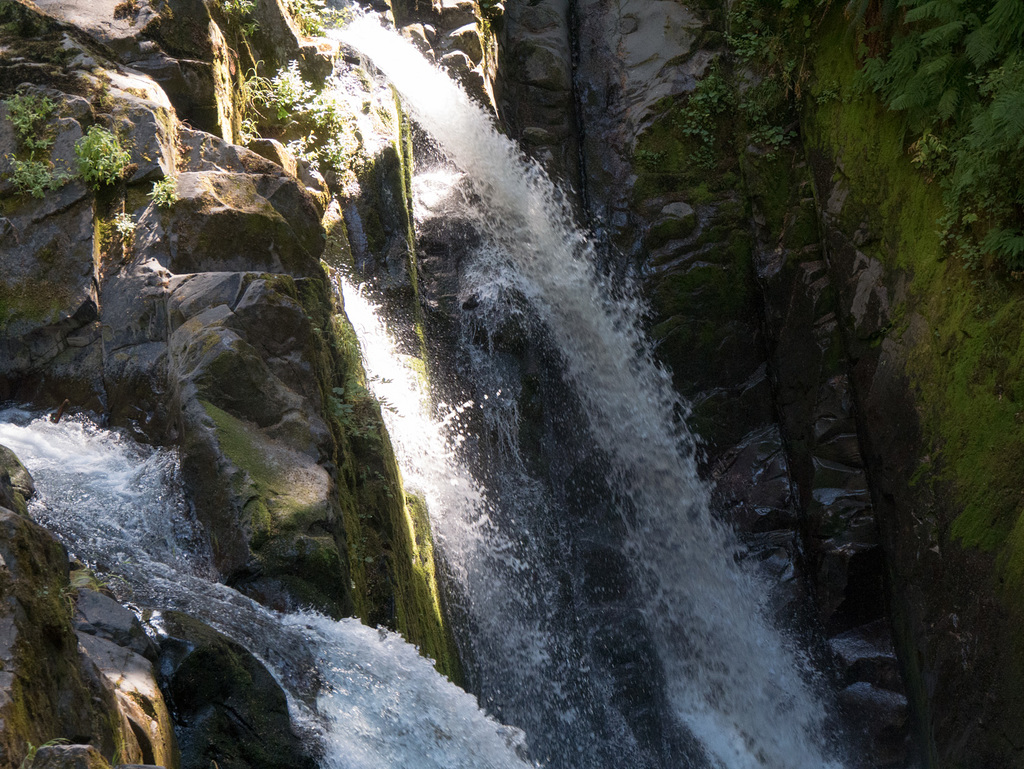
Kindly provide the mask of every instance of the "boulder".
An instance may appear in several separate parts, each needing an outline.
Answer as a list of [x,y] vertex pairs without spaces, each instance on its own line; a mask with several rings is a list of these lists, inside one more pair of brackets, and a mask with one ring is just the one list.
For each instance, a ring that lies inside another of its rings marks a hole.
[[122,758],[147,764],[164,766],[168,769],[178,769],[179,763],[173,724],[162,694],[157,683],[152,663],[132,650],[100,636],[79,632],[78,637],[80,646],[115,692],[120,712],[130,725],[134,750],[122,749]]
[[105,756],[112,756],[118,745],[124,746],[129,759],[141,758],[130,726],[119,710],[113,692],[87,656],[80,654],[78,641],[71,624],[68,558],[62,546],[43,528],[16,513],[0,508],[0,765],[17,767],[24,758],[29,745],[42,745],[57,736],[68,735],[83,743],[89,743]]
[[690,235],[697,226],[697,215],[691,205],[681,201],[666,204],[662,209],[658,218],[651,226],[645,241],[648,248],[654,249],[671,240],[684,238]]
[[161,627],[166,635],[161,642],[160,670],[161,684],[168,695],[179,739],[182,769],[208,769],[213,762],[222,769],[247,769],[254,766],[277,767],[281,769],[315,769],[316,763],[292,729],[285,695],[273,677],[257,659],[242,647],[199,621],[175,612],[161,615]]
[[323,234],[315,204],[296,182],[283,175],[276,176],[207,171],[181,173],[177,178],[178,201],[174,204],[166,228],[166,245],[169,250],[167,268],[175,274],[211,271],[262,270],[302,277],[320,275],[319,258],[324,246]]
[[32,478],[13,451],[4,446],[0,445],[0,507],[4,507],[22,515],[27,515],[27,501],[35,494],[35,486]]
[[168,308],[174,330],[171,337],[171,371],[182,412],[182,471],[194,494],[197,513],[212,536],[216,565],[235,586],[280,609],[310,604],[337,617],[350,610],[344,533],[334,477],[321,465],[334,455],[334,439],[324,416],[322,340],[312,323],[310,309],[301,302],[296,282],[284,276],[226,273],[175,277]]
[[483,43],[476,23],[470,23],[448,33],[448,44],[451,48],[465,53],[474,67],[483,60]]
[[75,602],[74,624],[76,633],[97,636],[144,657],[151,661],[156,658],[157,649],[143,628],[141,623],[134,613],[109,596],[87,588],[79,588]]
[[48,745],[39,748],[31,764],[31,769],[110,769],[110,764],[94,746],[86,744]]

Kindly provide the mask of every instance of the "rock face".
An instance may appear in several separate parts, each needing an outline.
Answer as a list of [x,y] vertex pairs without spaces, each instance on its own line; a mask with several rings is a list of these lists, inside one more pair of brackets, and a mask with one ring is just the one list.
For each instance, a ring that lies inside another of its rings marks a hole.
[[[440,615],[426,516],[407,502],[377,402],[368,394],[354,335],[320,260],[326,248],[324,182],[277,143],[254,143],[258,153],[236,145],[246,101],[244,74],[259,64],[268,74],[293,57],[323,79],[326,60],[315,46],[300,48],[289,13],[277,2],[262,0],[240,16],[221,4],[174,0],[134,11],[110,3],[16,2],[0,5],[0,388],[0,397],[50,409],[67,400],[72,410],[89,409],[143,441],[180,446],[182,472],[224,581],[276,609],[313,608],[335,617],[357,613],[368,622],[402,630],[452,676],[459,669]],[[4,692],[13,713],[0,729],[6,752],[0,766],[17,765],[28,748],[60,735],[93,745],[110,760],[116,744],[125,746],[119,761],[177,767],[171,720],[190,735],[182,750],[188,764],[311,766],[290,735],[283,695],[270,675],[248,654],[226,641],[183,636],[191,646],[164,683],[175,694],[169,711],[151,672],[157,651],[131,614],[102,594],[81,589],[75,624],[48,616],[73,603],[65,578],[32,576],[54,599],[27,618],[14,612]],[[96,126],[110,132],[109,156],[126,153],[124,164],[93,185],[82,182],[76,146]],[[0,453],[0,503],[23,513],[33,485],[15,458]],[[397,239],[408,245],[407,168],[398,161],[382,186],[398,201]],[[33,124],[40,151],[15,127],[16,93],[40,112]],[[38,195],[13,180],[16,164],[31,160],[47,173]],[[335,204],[329,258],[352,252]],[[232,713],[248,709],[245,728],[266,732],[273,747],[246,744]],[[12,512],[18,542],[45,534]],[[238,674],[218,693],[208,680],[221,664]],[[94,758],[78,749],[45,759],[70,764]],[[54,670],[26,687],[22,668]],[[49,558],[50,539],[32,558]],[[379,217],[373,200],[361,210]],[[40,657],[18,657],[35,645]]]
[[[1016,397],[1001,384],[1019,364],[1004,343],[1006,330],[999,320],[1020,315],[1020,300],[1006,293],[1000,301],[981,300],[1001,282],[993,275],[981,281],[955,259],[946,259],[934,224],[941,212],[938,191],[913,170],[903,153],[897,122],[882,117],[871,98],[808,105],[804,115],[811,165],[837,303],[837,317],[844,335],[857,421],[885,561],[886,597],[891,605],[900,662],[905,674],[926,762],[934,766],[984,765],[1020,766],[1024,754],[1018,734],[1024,714],[1020,691],[1022,660],[1015,629],[1024,604],[1013,564],[1018,556],[1010,532],[1018,516],[1019,465],[1014,459],[1021,445]],[[836,17],[824,28],[833,48],[832,58],[817,65],[831,67],[844,95],[854,87],[853,44]],[[899,200],[898,210],[877,202]]]

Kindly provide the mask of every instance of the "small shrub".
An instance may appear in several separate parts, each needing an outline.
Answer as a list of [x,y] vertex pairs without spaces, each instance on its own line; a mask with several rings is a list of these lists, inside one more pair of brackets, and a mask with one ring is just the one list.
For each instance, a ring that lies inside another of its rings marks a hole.
[[102,185],[114,183],[121,179],[130,161],[130,154],[122,147],[119,139],[108,130],[97,125],[92,125],[86,135],[75,144],[75,151],[78,158],[79,171],[84,181],[95,189],[99,189]]
[[45,191],[58,189],[71,179],[71,175],[65,172],[55,170],[53,164],[47,161],[31,160],[22,161],[8,155],[7,159],[11,164],[12,169],[10,175],[12,181],[19,194],[28,194],[40,199],[44,197]]
[[57,104],[47,97],[30,94],[18,94],[5,100],[9,119],[13,125],[20,141],[33,157],[37,150],[46,150],[53,145],[54,139],[52,132],[46,129],[46,122],[57,112]]
[[325,0],[287,0],[287,4],[297,24],[302,35],[310,37],[323,36],[328,27],[342,26],[351,21],[353,14],[350,8],[338,10],[327,7]]
[[175,178],[171,177],[166,177],[153,183],[152,191],[149,196],[157,207],[162,208],[170,208],[179,199],[176,190],[177,183]]

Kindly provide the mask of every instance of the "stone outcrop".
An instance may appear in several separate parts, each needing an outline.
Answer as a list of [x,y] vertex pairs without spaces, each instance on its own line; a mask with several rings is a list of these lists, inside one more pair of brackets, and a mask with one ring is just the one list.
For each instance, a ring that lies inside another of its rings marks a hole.
[[[30,764],[35,767],[106,767],[110,761],[156,764],[172,769],[178,766],[174,732],[149,659],[139,655],[133,648],[155,653],[133,614],[108,597],[70,585],[68,558],[63,548],[48,532],[19,514],[0,507],[0,555],[3,565],[0,613],[0,765],[17,767],[35,747],[41,746]],[[75,744],[46,746],[56,737]]]
[[[9,2],[1,8],[0,125],[0,397],[51,409],[67,399],[72,410],[89,409],[144,441],[180,445],[183,474],[224,582],[277,609],[312,607],[336,617],[356,612],[367,621],[403,631],[453,677],[459,668],[440,614],[425,515],[406,500],[378,405],[368,393],[353,333],[320,258],[353,253],[334,204],[330,245],[322,222],[328,193],[323,180],[273,140],[253,143],[257,152],[235,145],[244,104],[241,81],[257,55],[269,68],[295,58],[323,77],[323,53],[299,47],[288,13],[277,2],[257,2],[258,35],[217,4],[171,1],[122,17],[106,4]],[[129,746],[118,760],[175,767],[178,761],[169,724],[212,718],[224,730],[232,709],[276,690],[273,720],[255,725],[284,735],[288,717],[280,689],[255,660],[238,664],[258,681],[237,697],[211,707],[203,692],[182,694],[210,673],[202,665],[174,679],[179,690],[169,712],[153,679],[154,647],[130,615],[102,595],[82,590],[75,632],[60,641],[89,662],[80,684],[70,673],[53,687],[68,686],[67,704],[93,686],[114,718],[106,732],[87,724],[91,711],[82,705],[78,722],[40,724],[10,735],[9,754],[15,766],[28,747],[60,735],[91,740],[109,760],[115,743]],[[68,173],[37,198],[12,182],[13,161],[29,157],[7,107],[14,92],[54,104],[35,129],[52,139],[43,162],[52,172]],[[106,128],[129,154],[123,168],[94,187],[79,180],[75,145],[94,125]],[[24,512],[31,486],[14,459],[3,456],[0,503]],[[181,746],[190,766],[261,763],[260,755],[227,751],[234,759],[208,757],[201,730]],[[407,168],[398,162],[381,188],[396,181],[399,241],[408,244]],[[274,749],[297,765],[311,765],[290,742]],[[51,761],[92,761],[80,751]],[[23,632],[50,632],[34,617]],[[37,697],[51,696],[41,677]],[[376,198],[361,210],[375,216]],[[217,650],[207,662],[227,659]]]

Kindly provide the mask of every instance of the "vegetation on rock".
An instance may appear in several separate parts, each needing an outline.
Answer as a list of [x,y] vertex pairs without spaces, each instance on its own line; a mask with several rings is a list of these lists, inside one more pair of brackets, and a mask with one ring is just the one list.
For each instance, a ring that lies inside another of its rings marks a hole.
[[76,143],[75,150],[78,160],[78,169],[83,180],[94,189],[117,182],[121,179],[130,161],[130,155],[116,135],[99,125],[93,125],[81,139]]

